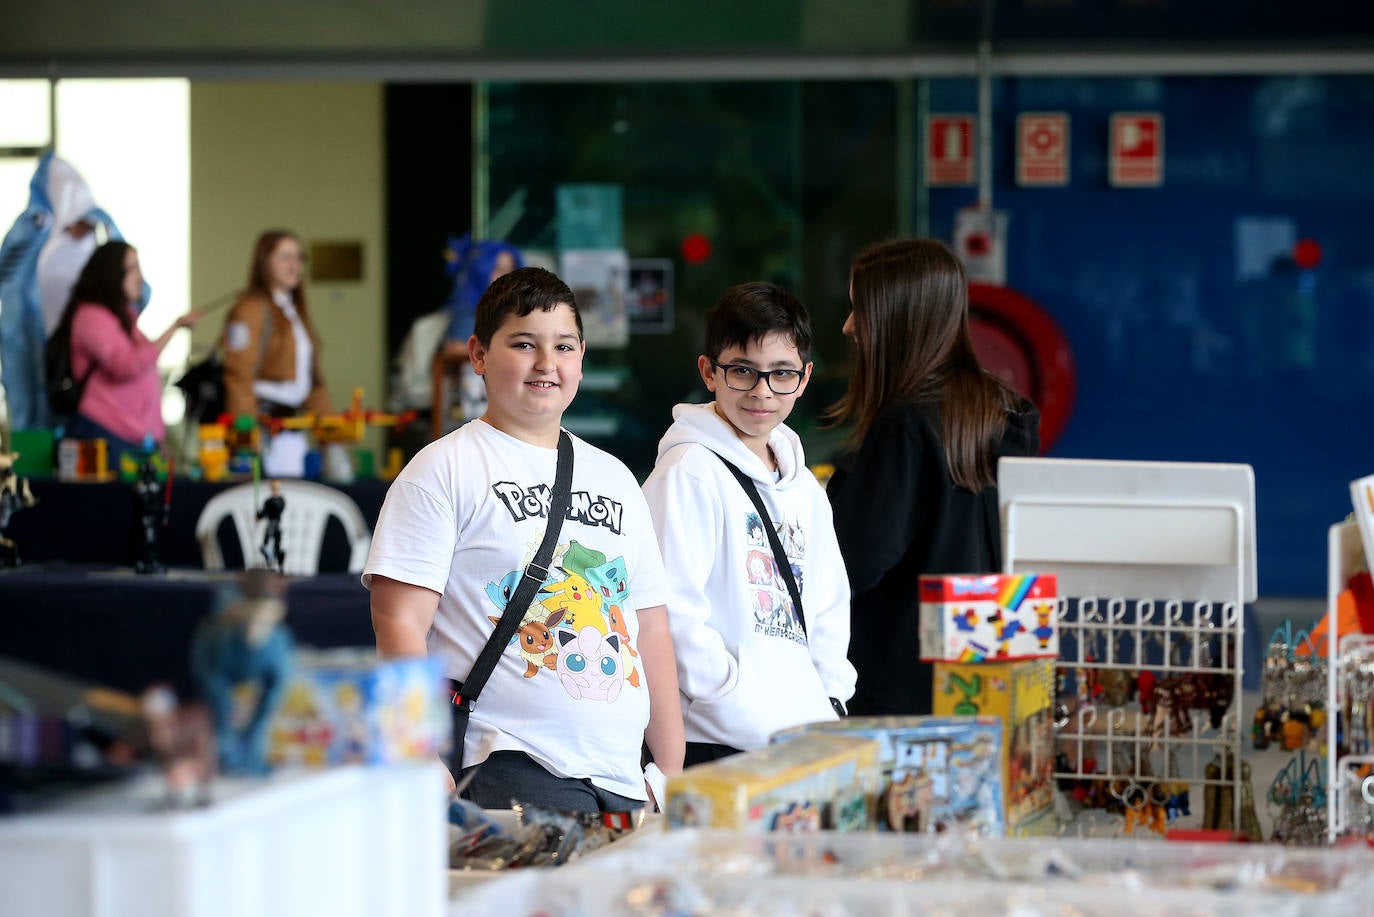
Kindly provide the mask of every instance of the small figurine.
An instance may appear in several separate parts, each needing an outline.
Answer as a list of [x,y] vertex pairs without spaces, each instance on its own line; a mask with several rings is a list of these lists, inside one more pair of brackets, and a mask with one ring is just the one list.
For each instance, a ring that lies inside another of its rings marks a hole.
[[134,486],[140,521],[140,538],[137,550],[135,569],[138,574],[149,574],[162,572],[164,568],[157,558],[158,529],[165,524],[170,500],[171,476],[169,472],[165,489],[157,481],[157,470],[153,460],[155,447],[150,438],[145,438],[138,479]]
[[285,557],[282,545],[282,535],[281,524],[285,506],[285,501],[282,495],[279,482],[274,479],[269,482],[270,495],[256,514],[258,520],[266,520],[260,551],[268,568],[279,573],[284,573],[284,563]]
[[[267,769],[268,728],[272,715],[283,698],[290,672],[293,641],[284,621],[284,579],[274,572],[259,568],[246,571],[241,579],[243,596],[198,625],[192,641],[192,676],[213,717],[221,771],[234,774],[264,774]],[[246,718],[235,717],[234,700],[238,687],[246,683],[257,690],[254,708]],[[238,721],[247,722],[242,728],[235,728]]]
[[14,513],[22,509],[33,506],[37,502],[31,493],[27,479],[20,478],[13,470],[14,465],[21,454],[0,452],[0,568],[21,566],[21,562],[16,543],[4,535],[5,531]]
[[209,712],[202,704],[179,704],[173,690],[164,684],[148,688],[142,696],[142,706],[147,728],[149,746],[163,770],[166,782],[165,806],[172,809],[208,805],[211,800],[211,786],[217,770],[213,728]]

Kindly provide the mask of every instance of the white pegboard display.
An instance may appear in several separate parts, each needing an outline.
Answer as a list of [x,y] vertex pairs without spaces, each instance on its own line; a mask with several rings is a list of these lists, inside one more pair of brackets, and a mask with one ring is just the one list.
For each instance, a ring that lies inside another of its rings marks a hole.
[[1004,458],[999,464],[998,486],[1002,528],[1003,572],[1055,572],[1061,594],[1060,633],[1057,779],[1079,797],[1123,810],[1127,831],[1142,825],[1162,833],[1166,820],[1189,819],[1179,823],[1255,835],[1253,792],[1241,754],[1243,735],[1233,708],[1242,691],[1243,603],[1255,600],[1257,590],[1253,471],[1248,465]]
[[1331,526],[1328,535],[1328,604],[1326,645],[1318,648],[1328,654],[1327,678],[1327,807],[1328,839],[1332,841],[1347,837],[1374,839],[1374,634],[1350,634],[1336,639],[1340,631],[1339,603],[1341,594],[1355,575],[1368,567],[1367,556],[1374,551],[1367,529],[1368,516],[1374,516],[1374,505],[1364,512],[1364,488],[1374,485],[1374,478],[1364,478],[1351,483],[1357,519]]
[[1056,780],[1086,804],[1121,809],[1127,832],[1143,826],[1161,833],[1165,827],[1199,827],[1242,832],[1259,841],[1247,764],[1242,761],[1236,707],[1240,675],[1241,609],[1233,604],[1082,599],[1061,602],[1056,719]]

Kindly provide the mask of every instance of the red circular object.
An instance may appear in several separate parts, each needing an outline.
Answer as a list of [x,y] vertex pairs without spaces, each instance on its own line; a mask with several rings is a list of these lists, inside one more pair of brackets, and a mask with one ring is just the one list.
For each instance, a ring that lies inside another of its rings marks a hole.
[[1069,342],[1053,318],[1035,302],[1022,294],[1001,286],[969,282],[970,332],[979,363],[1035,404],[1041,415],[1039,434],[1042,453],[1049,450],[1068,424],[1076,396],[1076,369]]
[[686,236],[681,243],[681,250],[684,261],[691,264],[702,263],[710,257],[712,248],[710,239],[702,233],[693,233]]
[[1320,263],[1322,256],[1321,245],[1314,240],[1305,238],[1299,240],[1295,245],[1293,251],[1293,261],[1300,269],[1309,270],[1314,268]]
[[964,240],[964,244],[965,254],[972,257],[980,257],[988,254],[991,248],[991,241],[987,234],[976,232],[968,235]]

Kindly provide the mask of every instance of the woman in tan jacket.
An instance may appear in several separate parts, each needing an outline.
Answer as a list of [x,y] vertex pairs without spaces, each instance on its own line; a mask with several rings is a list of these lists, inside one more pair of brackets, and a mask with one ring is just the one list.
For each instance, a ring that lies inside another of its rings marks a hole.
[[226,411],[232,415],[248,414],[281,417],[306,412],[327,413],[330,405],[318,361],[318,340],[310,322],[303,289],[304,257],[299,238],[286,230],[271,230],[260,234],[255,245],[248,284],[227,317],[223,338]]

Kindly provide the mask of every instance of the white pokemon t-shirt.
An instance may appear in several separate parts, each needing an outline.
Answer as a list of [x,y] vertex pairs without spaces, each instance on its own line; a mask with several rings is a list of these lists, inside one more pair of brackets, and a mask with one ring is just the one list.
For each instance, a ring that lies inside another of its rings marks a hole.
[[[524,751],[558,776],[589,779],[600,788],[634,799],[645,799],[639,756],[649,713],[648,691],[636,645],[639,626],[636,610],[664,604],[667,589],[647,507],[634,476],[614,457],[574,437],[574,471],[569,512],[563,523],[548,576],[522,618],[522,624],[471,711],[463,766],[478,764],[493,750]],[[442,593],[428,643],[430,654],[441,659],[450,678],[465,679],[543,537],[556,467],[556,450],[527,445],[478,419],[424,448],[404,469],[389,490],[379,518],[363,578],[366,585],[374,573]]]

